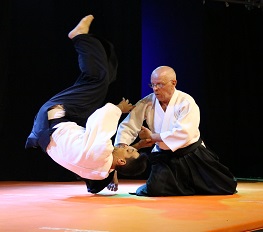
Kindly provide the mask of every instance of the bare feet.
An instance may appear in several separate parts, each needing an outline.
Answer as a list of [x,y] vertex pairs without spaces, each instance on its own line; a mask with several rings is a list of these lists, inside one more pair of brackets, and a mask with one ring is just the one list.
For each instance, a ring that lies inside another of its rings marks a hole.
[[88,34],[91,22],[92,22],[94,18],[93,15],[89,15],[85,17],[81,19],[81,20],[78,24],[73,30],[69,32],[68,37],[71,39],[80,34]]

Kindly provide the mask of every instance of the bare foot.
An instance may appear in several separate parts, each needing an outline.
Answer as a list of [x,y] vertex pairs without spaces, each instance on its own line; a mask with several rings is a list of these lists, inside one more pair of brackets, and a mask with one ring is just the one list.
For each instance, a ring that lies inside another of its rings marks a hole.
[[89,15],[85,17],[81,19],[81,20],[78,24],[73,30],[69,32],[68,37],[71,39],[80,34],[88,34],[91,22],[92,22],[94,18],[93,15]]

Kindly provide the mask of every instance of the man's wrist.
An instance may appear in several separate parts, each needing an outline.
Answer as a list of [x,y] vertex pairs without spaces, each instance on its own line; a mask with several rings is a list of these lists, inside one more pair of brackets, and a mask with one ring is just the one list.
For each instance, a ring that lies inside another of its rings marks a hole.
[[157,142],[161,141],[160,134],[154,133],[152,133],[151,136],[150,136],[152,141]]
[[141,148],[140,143],[138,142],[132,145],[131,146],[138,150]]
[[121,104],[117,104],[119,105],[115,105],[123,112],[123,106]]

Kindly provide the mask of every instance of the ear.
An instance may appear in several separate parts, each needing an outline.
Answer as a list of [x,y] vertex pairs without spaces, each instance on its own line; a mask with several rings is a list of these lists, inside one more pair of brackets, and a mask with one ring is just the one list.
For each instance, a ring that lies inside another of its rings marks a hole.
[[117,165],[122,166],[126,164],[126,160],[124,159],[118,158],[117,161]]

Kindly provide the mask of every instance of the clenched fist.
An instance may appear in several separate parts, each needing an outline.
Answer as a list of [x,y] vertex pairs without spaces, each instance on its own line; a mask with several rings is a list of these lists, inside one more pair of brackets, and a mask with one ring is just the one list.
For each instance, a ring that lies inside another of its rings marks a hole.
[[143,140],[144,139],[151,139],[152,132],[147,128],[143,126],[142,125],[141,130],[139,133],[139,138]]

